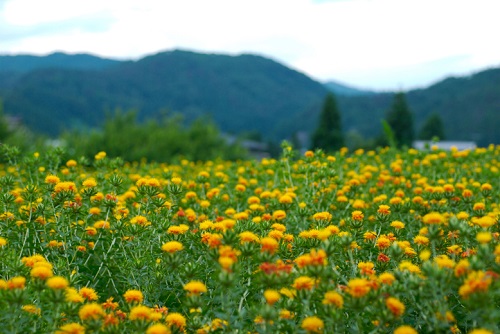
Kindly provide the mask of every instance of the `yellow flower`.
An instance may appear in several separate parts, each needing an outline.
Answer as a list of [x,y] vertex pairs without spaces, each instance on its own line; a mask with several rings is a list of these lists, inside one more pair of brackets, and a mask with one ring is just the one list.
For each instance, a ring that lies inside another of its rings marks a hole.
[[364,215],[361,211],[357,210],[355,211],[353,211],[351,215],[352,219],[356,221],[360,221],[364,219]]
[[401,261],[399,268],[402,271],[408,271],[411,273],[419,273],[421,272],[420,268],[416,265],[408,261]]
[[147,328],[146,334],[170,334],[171,332],[168,327],[160,323],[159,323],[151,325],[148,329]]
[[239,234],[240,240],[243,245],[243,243],[252,242],[257,242],[259,241],[259,237],[252,232],[248,231],[244,231]]
[[172,254],[181,250],[184,248],[182,243],[181,243],[177,241],[171,241],[162,245],[161,249],[166,252]]
[[183,289],[189,292],[190,295],[199,295],[199,294],[207,292],[207,290],[206,286],[203,282],[194,280],[195,281],[191,281],[184,285]]
[[45,179],[45,183],[51,184],[55,184],[54,185],[60,182],[60,181],[59,177],[58,177],[54,175],[47,175]]
[[67,288],[65,292],[66,297],[66,301],[72,303],[79,303],[84,301],[84,299],[78,292],[75,288]]
[[7,287],[9,290],[16,289],[24,289],[25,287],[26,278],[21,276],[17,276],[12,278],[7,281]]
[[395,317],[399,317],[403,314],[405,310],[405,306],[402,302],[397,299],[393,297],[390,297],[386,299],[386,306]]
[[311,317],[306,317],[302,322],[300,327],[310,333],[319,333],[323,332],[324,326],[324,324],[322,320],[316,316],[309,316]]
[[278,291],[270,289],[264,291],[264,297],[266,300],[267,304],[272,305],[274,305],[281,297],[280,293]]
[[69,286],[69,283],[67,279],[63,277],[59,276],[55,276],[48,279],[47,278],[46,284],[49,288],[58,290],[65,289]]
[[473,221],[474,223],[475,224],[480,226],[484,228],[487,228],[492,226],[496,223],[495,219],[489,216],[484,216],[482,217],[477,219]]
[[393,334],[418,334],[418,333],[413,327],[406,325],[402,325],[404,326],[398,326],[400,327],[396,328]]
[[285,194],[279,198],[279,203],[284,204],[289,204],[293,203],[293,199],[289,194]]
[[89,209],[89,214],[96,216],[100,214],[101,212],[100,208],[96,207],[93,207]]
[[286,212],[282,210],[277,210],[273,212],[272,217],[273,219],[278,220],[284,220],[282,219],[286,218]]
[[5,238],[1,237],[0,238],[0,247],[5,247],[3,246],[7,245],[7,240]]
[[106,152],[102,151],[100,151],[100,152],[96,154],[94,158],[96,159],[94,160],[101,160],[105,158],[106,156]]
[[87,287],[83,287],[79,290],[79,294],[85,299],[89,301],[96,300],[98,300],[98,295],[94,289],[92,288]]
[[83,181],[82,184],[85,188],[92,188],[97,186],[97,180],[96,182],[95,178],[91,177],[92,178],[88,178]]
[[448,268],[453,269],[455,262],[450,258],[446,255],[439,255],[434,258],[434,262],[441,268]]
[[79,311],[79,317],[82,321],[89,320],[96,320],[106,315],[101,305],[96,303],[90,303],[82,306]]
[[325,293],[322,303],[326,305],[334,305],[338,308],[342,308],[343,306],[343,299],[342,295],[335,291],[329,291]]
[[478,292],[487,292],[492,281],[492,277],[488,274],[483,271],[471,271],[468,275],[462,286],[460,286],[459,290],[459,294],[462,298],[467,299],[470,294]]
[[386,272],[381,274],[380,274],[378,278],[378,281],[383,284],[390,285],[395,281],[395,277],[393,274]]
[[493,331],[492,331],[485,329],[475,329],[473,330],[468,332],[468,334],[493,334]]
[[330,221],[332,218],[332,214],[331,214],[328,212],[318,212],[313,215],[313,219],[319,221]]
[[135,306],[130,310],[129,317],[130,320],[150,320],[153,310],[150,308],[144,305],[138,305],[136,306]]
[[476,236],[476,240],[481,244],[485,244],[489,243],[492,239],[492,236],[490,232],[485,231],[483,232],[478,232]]
[[53,276],[53,273],[51,268],[50,267],[42,266],[35,266],[30,272],[30,276],[34,278],[39,278],[37,279],[45,280],[48,278]]
[[377,211],[377,213],[381,214],[382,215],[389,215],[391,213],[390,208],[388,205],[379,205],[379,207]]
[[278,248],[280,246],[279,245],[278,241],[273,238],[269,237],[265,237],[260,240],[261,245],[261,251],[263,252],[267,252],[271,254],[274,254]]
[[173,312],[175,313],[169,313],[166,318],[166,322],[171,326],[174,326],[180,329],[182,329],[185,327],[186,323],[186,319],[182,314]]
[[387,237],[385,236],[381,236],[377,239],[376,244],[376,246],[380,249],[384,249],[388,248],[391,244],[391,240]]
[[57,183],[54,188],[54,192],[58,193],[63,192],[71,192],[75,193],[77,189],[76,190],[76,186],[74,182],[67,181],[63,181]]
[[421,235],[416,235],[413,240],[415,244],[422,245],[428,245],[429,243],[429,238],[425,236]]
[[374,263],[370,262],[359,262],[358,264],[358,268],[359,268],[362,275],[367,275],[369,276],[375,274],[374,265]]
[[398,229],[402,229],[406,226],[405,225],[403,222],[399,221],[394,221],[389,225],[392,227]]
[[441,214],[437,212],[433,212],[426,214],[422,219],[423,223],[426,224],[443,224],[445,221],[445,217]]
[[138,290],[132,290],[134,289],[130,290],[127,290],[124,294],[125,301],[128,303],[142,303],[144,297],[143,296],[142,292]]
[[41,315],[41,309],[32,304],[28,304],[30,305],[24,305],[22,306],[22,310],[29,313],[37,315]]
[[348,282],[348,286],[347,291],[350,295],[356,298],[359,298],[364,296],[370,292],[371,288],[370,282],[366,279],[362,278],[353,278]]
[[186,233],[189,229],[189,226],[185,225],[186,224],[182,224],[178,226],[174,225],[169,227],[167,231],[168,234],[178,235]]
[[306,276],[300,276],[294,280],[294,282],[292,285],[293,288],[297,290],[311,290],[314,286],[315,282],[313,278]]
[[57,334],[85,334],[85,327],[84,327],[78,323],[70,323],[62,326],[54,333]]

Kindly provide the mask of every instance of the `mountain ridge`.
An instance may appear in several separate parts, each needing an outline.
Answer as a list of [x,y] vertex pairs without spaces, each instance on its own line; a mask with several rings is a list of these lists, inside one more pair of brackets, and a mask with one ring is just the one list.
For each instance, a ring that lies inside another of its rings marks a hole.
[[[138,60],[114,61],[88,55],[92,61],[86,65],[66,63],[58,67],[41,65],[34,69],[16,72],[7,67],[0,67],[0,95],[4,98],[5,113],[18,116],[32,129],[54,136],[74,127],[85,129],[100,127],[107,114],[118,108],[123,110],[136,109],[141,120],[158,117],[162,110],[182,113],[187,121],[208,113],[223,131],[236,134],[246,131],[258,131],[265,138],[278,140],[289,137],[296,131],[311,132],[315,127],[323,99],[333,89],[331,84],[320,83],[302,73],[263,56],[248,54],[233,55],[200,53],[184,50],[171,50],[147,56]],[[483,145],[500,142],[500,136],[493,127],[500,122],[500,69],[489,69],[464,77],[449,77],[430,86],[406,92],[408,103],[415,116],[416,131],[430,113],[437,112],[444,119],[447,138],[459,140],[473,140]],[[380,122],[391,103],[394,92],[371,92],[350,87],[334,81],[334,84],[345,133],[356,133],[366,138],[375,136],[381,131]],[[62,59],[71,59],[75,55],[55,54]]]

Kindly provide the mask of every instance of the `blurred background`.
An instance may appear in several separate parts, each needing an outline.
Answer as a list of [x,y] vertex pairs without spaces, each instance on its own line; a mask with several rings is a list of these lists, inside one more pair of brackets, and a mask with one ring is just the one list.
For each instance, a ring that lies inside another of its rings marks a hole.
[[281,140],[289,140],[297,150],[321,148],[326,151],[335,151],[341,147],[370,149],[387,145],[417,147],[430,140],[443,142],[443,147],[457,146],[464,148],[500,143],[500,49],[495,36],[500,29],[500,21],[496,18],[500,5],[497,0],[266,0],[216,0],[124,1],[2,0],[0,6],[0,141],[28,151],[46,145],[64,147],[69,153],[91,157],[99,150],[129,160],[167,161],[181,157],[198,160],[277,156]]

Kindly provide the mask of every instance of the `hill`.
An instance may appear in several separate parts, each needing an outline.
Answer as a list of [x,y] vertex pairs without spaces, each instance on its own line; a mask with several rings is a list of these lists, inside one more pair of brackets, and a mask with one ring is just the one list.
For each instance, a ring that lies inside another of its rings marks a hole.
[[120,61],[98,57],[88,54],[68,54],[60,52],[56,52],[46,56],[24,55],[0,55],[0,72],[18,72],[25,73],[34,70],[44,68],[63,68],[89,70],[90,69],[101,69],[120,63]]
[[[235,56],[216,54],[203,54],[179,50],[155,54],[136,61],[114,61],[86,55],[52,55],[50,61],[39,58],[20,58],[31,60],[23,66],[21,61],[9,58],[10,66],[0,67],[0,94],[4,100],[5,112],[16,116],[34,131],[56,136],[66,129],[76,128],[87,129],[101,126],[107,114],[118,108],[125,110],[136,109],[141,120],[156,118],[165,111],[182,113],[187,121],[208,113],[223,132],[235,134],[246,131],[259,132],[266,139],[280,140],[289,137],[296,131],[311,132],[316,126],[322,101],[329,90],[336,93],[345,133],[364,138],[376,137],[381,131],[381,121],[391,104],[394,93],[377,93],[355,89],[335,82],[321,84],[300,73],[268,58],[247,54]],[[453,140],[472,140],[481,145],[500,142],[500,133],[496,129],[500,121],[500,69],[490,69],[465,77],[451,77],[426,88],[407,92],[407,101],[415,117],[416,133],[430,113],[438,113],[444,121],[446,137]],[[62,62],[54,61],[59,56]]]
[[158,116],[159,112],[166,109],[183,113],[188,121],[202,114],[210,114],[223,131],[237,133],[243,131],[259,131],[266,137],[277,139],[288,136],[290,129],[284,127],[282,122],[293,115],[306,110],[323,98],[327,91],[323,85],[298,72],[269,59],[253,55],[242,55],[236,56],[205,54],[176,50],[146,57],[138,61],[123,62],[107,68],[87,70],[62,68],[48,68],[34,70],[23,75],[5,95],[5,112],[19,116],[31,129],[55,136],[68,127],[98,127],[105,118],[105,111],[111,112],[117,108],[138,110],[141,120]]
[[325,87],[330,91],[337,95],[348,96],[353,96],[368,95],[375,94],[375,92],[367,90],[363,90],[348,86],[335,81],[329,81],[325,83],[324,82]]

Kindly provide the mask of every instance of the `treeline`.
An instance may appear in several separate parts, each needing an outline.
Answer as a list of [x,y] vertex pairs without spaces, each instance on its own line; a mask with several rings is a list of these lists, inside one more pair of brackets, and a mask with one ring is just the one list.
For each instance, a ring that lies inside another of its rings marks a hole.
[[209,118],[201,117],[195,120],[190,124],[185,124],[181,115],[164,115],[157,119],[140,123],[137,119],[137,112],[123,112],[117,111],[113,115],[109,115],[103,126],[102,130],[96,130],[91,132],[73,131],[64,133],[61,138],[71,153],[78,156],[92,157],[96,152],[105,151],[109,156],[120,157],[126,161],[138,161],[142,159],[159,162],[168,161],[179,158],[185,158],[191,160],[208,160],[217,159],[234,160],[246,157],[246,151],[236,142],[231,144],[223,137],[215,124]]
[[[116,111],[109,115],[101,128],[90,130],[73,130],[64,132],[59,138],[53,139],[40,135],[36,135],[25,128],[15,124],[15,120],[9,119],[3,113],[0,101],[0,143],[7,147],[15,147],[18,152],[39,150],[47,146],[60,148],[69,155],[88,159],[92,159],[97,152],[104,151],[111,157],[119,157],[126,161],[137,161],[144,160],[158,162],[173,162],[183,158],[193,161],[203,161],[220,159],[227,160],[248,159],[248,153],[240,144],[239,140],[235,139],[229,140],[223,136],[213,121],[206,117],[200,117],[188,124],[180,114],[167,114],[139,123],[136,111]],[[5,161],[6,157],[1,157],[0,160]]]
[[351,149],[363,148],[370,149],[383,146],[404,147],[411,147],[415,139],[436,141],[445,139],[444,124],[439,114],[435,113],[430,114],[424,122],[418,132],[415,131],[414,116],[407,103],[405,93],[399,92],[394,95],[392,105],[386,111],[384,118],[380,120],[380,131],[379,135],[366,139],[361,136],[357,137],[345,135],[343,131],[341,116],[334,93],[328,93],[325,99],[319,117],[317,127],[311,137],[311,144],[312,148],[318,148],[329,152],[338,150],[342,147],[346,146]]

